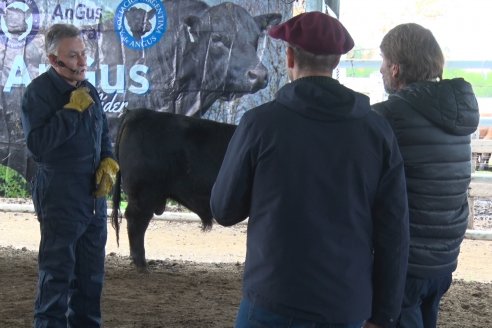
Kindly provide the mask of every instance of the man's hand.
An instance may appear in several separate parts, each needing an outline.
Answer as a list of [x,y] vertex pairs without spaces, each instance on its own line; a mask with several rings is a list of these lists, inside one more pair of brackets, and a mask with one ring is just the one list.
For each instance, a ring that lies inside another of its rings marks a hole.
[[111,158],[107,157],[102,160],[96,172],[96,177],[95,175],[97,189],[94,193],[94,197],[103,197],[109,194],[112,188],[116,178],[116,174],[119,170],[119,166],[117,162]]
[[89,93],[89,89],[86,87],[81,87],[76,89],[71,93],[70,98],[70,102],[63,106],[66,110],[67,109],[75,110],[81,113],[83,112],[94,103],[94,101],[90,95]]

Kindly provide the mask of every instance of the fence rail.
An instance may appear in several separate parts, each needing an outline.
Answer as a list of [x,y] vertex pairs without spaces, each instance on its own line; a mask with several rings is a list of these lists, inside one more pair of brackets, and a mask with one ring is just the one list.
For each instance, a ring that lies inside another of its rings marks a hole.
[[[478,153],[492,153],[492,140],[472,139],[471,145],[472,149],[472,176],[468,194],[468,196],[470,211],[468,223],[468,228],[466,237],[473,239],[492,240],[492,231],[479,231],[473,230],[474,222],[474,202],[476,198],[488,198],[492,199],[492,172],[475,171],[475,163]],[[197,221],[201,220],[193,213],[185,214],[181,213],[176,215],[172,213],[166,212],[166,214],[156,218],[163,219],[174,220]],[[33,212],[32,205],[10,204],[4,204],[0,206],[0,211],[29,212]]]
[[479,153],[492,153],[492,140],[476,139],[472,139],[471,145],[472,149],[472,176],[468,194],[469,205],[470,209],[468,224],[468,229],[473,230],[474,222],[474,202],[476,198],[492,198],[492,174],[489,172],[475,171],[476,163],[477,158]]

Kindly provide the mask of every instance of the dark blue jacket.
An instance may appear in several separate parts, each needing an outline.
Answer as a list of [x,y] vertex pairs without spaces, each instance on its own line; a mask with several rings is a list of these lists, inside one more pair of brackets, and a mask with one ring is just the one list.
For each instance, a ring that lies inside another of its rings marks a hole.
[[467,199],[467,194],[471,173],[471,158],[470,135],[476,130],[479,119],[478,106],[471,85],[462,79],[452,79],[439,82],[426,81],[411,84],[402,90],[389,96],[388,100],[373,106],[375,110],[387,119],[395,132],[404,161],[409,201],[410,225],[411,238],[408,271],[411,276],[423,278],[432,278],[450,274],[456,269],[460,246],[466,230],[469,211]]
[[[95,172],[102,158],[113,157],[107,121],[96,90],[90,83],[83,81],[81,85],[89,88],[92,97],[95,103],[82,113],[74,110],[62,109],[69,101],[71,92],[76,88],[69,84],[51,67],[50,69],[33,80],[26,89],[22,101],[22,123],[28,150],[39,167],[33,189],[33,200],[38,214],[51,215],[78,215],[82,217],[90,217],[94,212],[94,206],[101,216],[106,216],[104,199],[98,200],[96,205],[92,194],[95,190]],[[84,210],[74,210],[79,208]]]
[[95,102],[89,109],[82,113],[72,110],[66,110],[62,107],[69,102],[70,94],[75,88],[62,79],[52,67],[48,72],[42,74],[31,82],[24,93],[22,108],[22,124],[28,148],[36,162],[41,164],[69,168],[75,166],[88,170],[94,171],[97,167],[101,158],[112,156],[111,145],[106,117],[103,111],[96,89],[89,83],[85,81],[80,85],[89,88],[91,95]]
[[399,314],[405,279],[408,245],[408,214],[403,166],[396,139],[388,123],[371,110],[368,98],[341,85],[335,80],[325,77],[309,77],[297,80],[280,89],[275,100],[246,112],[232,138],[212,192],[211,209],[218,223],[228,226],[249,218],[243,292],[246,297],[274,311],[316,321],[335,323],[352,323],[370,318],[383,326],[392,326]]

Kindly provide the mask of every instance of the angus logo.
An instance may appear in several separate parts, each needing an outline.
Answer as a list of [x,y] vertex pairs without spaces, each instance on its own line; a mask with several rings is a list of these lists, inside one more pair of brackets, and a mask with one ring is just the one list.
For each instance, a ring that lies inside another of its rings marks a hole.
[[22,48],[33,39],[37,32],[38,34],[40,21],[38,8],[35,2],[31,0],[19,1],[14,1],[13,0],[0,2],[0,42],[11,48]]
[[120,3],[115,13],[114,26],[115,31],[119,36],[121,40],[127,47],[138,50],[150,47],[154,45],[159,41],[166,31],[167,25],[167,16],[165,8],[161,1],[153,0],[127,0]]

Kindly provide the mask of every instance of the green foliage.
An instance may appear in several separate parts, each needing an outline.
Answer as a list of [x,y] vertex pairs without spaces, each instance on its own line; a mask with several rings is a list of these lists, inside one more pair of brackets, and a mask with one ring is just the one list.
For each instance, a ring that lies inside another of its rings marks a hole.
[[477,70],[455,69],[446,69],[443,74],[443,78],[449,79],[459,77],[463,78],[471,84],[475,93],[477,97],[492,97],[492,70]]
[[346,72],[348,77],[366,78],[370,77],[372,73],[379,71],[378,69],[370,68],[348,68]]
[[0,165],[0,197],[13,198],[23,198],[30,197],[30,195],[27,182],[22,176],[15,171],[5,166]]
[[[443,78],[448,79],[456,78],[460,77],[463,78],[471,84],[475,93],[477,97],[492,97],[492,70],[485,70],[463,69],[445,69],[443,74]],[[367,78],[380,69],[370,68],[356,67],[358,68],[348,68],[346,72],[348,77],[363,78]]]

